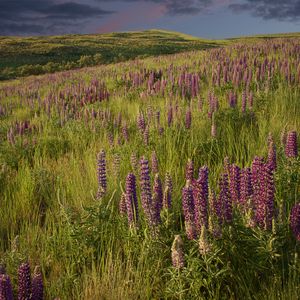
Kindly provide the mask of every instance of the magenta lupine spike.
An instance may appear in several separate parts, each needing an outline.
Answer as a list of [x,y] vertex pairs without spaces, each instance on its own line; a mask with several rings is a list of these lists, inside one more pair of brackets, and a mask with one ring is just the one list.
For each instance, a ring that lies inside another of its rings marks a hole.
[[146,128],[146,121],[145,121],[143,113],[140,112],[137,119],[137,124],[140,131],[142,134],[145,130]]
[[129,136],[127,124],[125,123],[122,128],[122,132],[124,140],[127,142],[129,141]]
[[232,222],[232,201],[230,197],[229,191],[229,187],[228,176],[225,172],[221,177],[220,182],[220,188],[219,199],[222,210],[223,218],[225,222],[230,223]]
[[146,146],[149,144],[149,127],[147,126],[144,131],[143,133],[143,137],[144,143]]
[[287,135],[287,139],[285,147],[285,151],[286,157],[291,158],[295,158],[298,156],[297,139],[297,132],[295,131],[289,131]]
[[22,263],[19,268],[18,271],[18,300],[30,300],[31,298],[31,280],[30,267],[28,263]]
[[170,105],[168,109],[167,117],[167,121],[168,127],[170,127],[173,121],[173,107]]
[[155,174],[159,172],[158,163],[158,159],[155,151],[153,151],[151,157],[151,167],[153,174]]
[[186,166],[186,180],[188,180],[193,181],[194,177],[194,164],[192,160],[190,159],[189,159]]
[[185,223],[185,228],[187,236],[190,239],[195,239],[196,237],[195,224],[194,219],[195,221],[194,210],[194,209],[193,189],[191,185],[189,180],[188,179],[186,186],[183,188],[182,193],[182,205]]
[[129,173],[126,179],[126,209],[127,213],[128,223],[130,227],[135,227],[137,226],[138,218],[138,204],[136,190],[136,178],[134,174],[133,173]]
[[0,299],[3,300],[13,300],[13,292],[11,283],[10,278],[9,276],[5,274],[1,274],[0,277]]
[[290,224],[292,231],[294,235],[298,242],[299,240],[300,242],[300,203],[296,203],[292,208],[290,214]]
[[140,162],[140,179],[141,199],[142,205],[147,222],[149,226],[153,226],[158,222],[155,222],[154,215],[152,209],[152,198],[151,187],[150,176],[149,165],[148,160],[144,157],[143,156]]
[[173,267],[174,267],[177,269],[182,269],[185,265],[184,255],[183,248],[183,242],[180,236],[181,235],[175,235],[171,250],[171,255]]
[[31,300],[42,300],[44,299],[44,295],[43,290],[44,290],[43,283],[43,279],[41,271],[39,266],[36,266],[34,272],[32,282],[32,295]]
[[132,168],[134,171],[138,169],[138,161],[137,157],[135,153],[132,153],[130,159],[131,164]]
[[198,179],[193,181],[193,193],[194,205],[195,221],[195,225],[197,232],[198,236],[200,234],[202,225],[203,226],[208,227],[208,168],[205,166],[199,169],[199,177]]
[[188,110],[186,112],[185,121],[185,125],[186,129],[190,129],[191,127],[192,119],[192,115],[191,110],[189,107]]
[[126,201],[126,193],[122,193],[121,198],[120,196],[119,206],[119,210],[120,214],[124,216],[125,215],[127,214]]
[[107,189],[106,167],[106,163],[105,152],[106,151],[102,150],[98,153],[97,162],[97,170],[98,184],[97,199],[98,199],[102,198],[105,194]]
[[155,219],[157,223],[160,223],[161,219],[160,217],[160,213],[162,209],[163,205],[163,190],[161,181],[159,177],[159,176],[158,172],[155,176],[154,181],[153,187],[152,202],[152,209],[155,216],[154,220]]
[[275,144],[272,136],[270,132],[268,139],[268,160],[267,160],[269,164],[273,171],[276,170],[277,165],[276,152],[276,146]]
[[240,202],[243,208],[245,209],[253,193],[253,191],[251,179],[251,169],[249,168],[245,168],[241,170],[241,175],[240,194]]
[[238,203],[240,199],[240,169],[237,165],[233,164],[229,166],[229,175],[230,185],[229,183],[230,189],[230,196],[233,202]]
[[246,111],[247,100],[247,96],[246,91],[243,91],[242,96],[242,113],[245,113]]
[[172,179],[169,173],[167,172],[165,176],[165,188],[163,198],[163,208],[168,209],[170,209],[172,204],[172,194],[173,188]]

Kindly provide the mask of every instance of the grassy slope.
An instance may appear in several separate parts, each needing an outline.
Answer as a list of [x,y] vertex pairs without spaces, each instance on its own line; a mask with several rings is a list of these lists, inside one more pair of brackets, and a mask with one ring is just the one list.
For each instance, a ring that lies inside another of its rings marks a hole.
[[[84,55],[90,55],[101,54],[102,58],[101,62],[108,63],[132,59],[138,56],[154,56],[162,54],[170,54],[184,51],[209,48],[221,45],[224,42],[218,41],[206,40],[178,33],[159,30],[150,30],[141,32],[131,32],[91,35],[75,35],[53,36],[25,37],[0,37],[0,79],[8,79],[24,75],[22,71],[21,67],[25,65],[44,65],[50,62],[60,64],[60,70],[79,67],[78,64],[70,67],[65,65],[69,62],[75,63]],[[45,69],[39,73],[48,73]]]

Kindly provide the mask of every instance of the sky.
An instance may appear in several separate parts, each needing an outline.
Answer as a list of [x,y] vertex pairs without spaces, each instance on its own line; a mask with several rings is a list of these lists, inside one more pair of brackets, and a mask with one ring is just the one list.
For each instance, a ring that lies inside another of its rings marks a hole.
[[126,31],[152,29],[162,29],[176,31],[204,38],[222,38],[267,33],[300,32],[300,0],[75,0],[0,0],[0,35],[16,35],[20,36],[43,35],[52,35],[76,33],[105,33],[115,31]]

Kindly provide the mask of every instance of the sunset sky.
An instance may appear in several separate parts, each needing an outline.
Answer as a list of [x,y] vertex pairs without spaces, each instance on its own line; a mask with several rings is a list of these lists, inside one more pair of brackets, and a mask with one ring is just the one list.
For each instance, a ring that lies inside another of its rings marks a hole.
[[55,0],[0,0],[0,35],[50,35],[73,33],[102,33],[106,32],[150,29],[154,28],[178,31],[196,36],[210,38],[218,38],[265,33],[293,32],[300,31],[300,0],[184,0],[125,0],[121,1],[107,0],[79,0],[75,1]]

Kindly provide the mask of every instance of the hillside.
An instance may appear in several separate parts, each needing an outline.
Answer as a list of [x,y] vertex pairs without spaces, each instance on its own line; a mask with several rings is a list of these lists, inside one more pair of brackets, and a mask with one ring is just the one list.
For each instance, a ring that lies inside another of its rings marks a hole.
[[202,39],[179,33],[160,30],[150,30],[141,32],[130,32],[90,35],[39,36],[37,37],[0,37],[0,80],[4,80],[14,78],[21,76],[34,75],[78,68],[88,66],[129,60],[138,57],[156,56],[162,54],[171,54],[186,51],[204,49],[222,45],[225,41],[215,41]]

